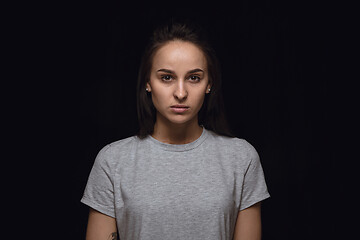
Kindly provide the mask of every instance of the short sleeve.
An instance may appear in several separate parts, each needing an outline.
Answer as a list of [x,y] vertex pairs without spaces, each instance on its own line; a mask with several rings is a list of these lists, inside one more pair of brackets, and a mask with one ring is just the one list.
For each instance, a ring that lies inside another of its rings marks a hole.
[[254,147],[250,145],[249,152],[250,162],[248,167],[245,173],[244,178],[242,191],[240,205],[239,210],[243,210],[265,199],[270,197],[265,180],[264,173],[261,164],[259,156],[257,152]]
[[104,214],[115,218],[114,195],[114,188],[113,175],[111,172],[111,168],[106,158],[106,151],[110,146],[106,146],[99,152],[96,158],[88,179],[88,180],[81,202],[98,211]]

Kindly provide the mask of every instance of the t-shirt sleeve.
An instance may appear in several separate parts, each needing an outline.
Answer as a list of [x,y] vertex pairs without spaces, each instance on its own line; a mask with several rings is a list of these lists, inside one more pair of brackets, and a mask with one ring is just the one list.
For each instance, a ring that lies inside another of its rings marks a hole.
[[265,180],[264,173],[261,164],[259,156],[257,152],[254,147],[249,144],[249,151],[248,153],[250,158],[250,162],[248,167],[245,173],[244,178],[242,191],[240,205],[239,210],[243,210],[265,199],[270,197]]
[[108,162],[106,158],[106,151],[110,146],[106,146],[99,152],[96,158],[88,179],[88,180],[81,202],[98,211],[104,214],[115,218],[114,195],[114,185],[112,172]]

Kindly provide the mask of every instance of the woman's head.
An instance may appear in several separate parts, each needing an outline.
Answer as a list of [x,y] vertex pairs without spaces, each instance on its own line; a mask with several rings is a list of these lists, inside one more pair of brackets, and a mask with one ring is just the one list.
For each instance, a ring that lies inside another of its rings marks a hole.
[[[219,65],[214,52],[205,40],[203,32],[199,29],[183,24],[171,24],[159,28],[154,32],[151,40],[143,56],[139,72],[137,90],[137,104],[140,129],[138,135],[141,139],[152,133],[157,117],[162,117],[171,122],[181,124],[192,120],[197,119],[199,124],[210,130],[222,135],[231,136],[225,119],[221,91],[221,77]],[[177,104],[185,108],[180,109],[174,108]]]
[[200,49],[192,43],[179,40],[173,40],[166,43],[157,50],[152,59],[152,66],[149,80],[146,84],[146,89],[151,95],[153,104],[157,112],[157,121],[174,123],[179,124],[188,124],[193,123],[197,124],[198,120],[198,113],[202,107],[205,95],[209,93],[211,87],[208,78],[207,63],[204,55]]

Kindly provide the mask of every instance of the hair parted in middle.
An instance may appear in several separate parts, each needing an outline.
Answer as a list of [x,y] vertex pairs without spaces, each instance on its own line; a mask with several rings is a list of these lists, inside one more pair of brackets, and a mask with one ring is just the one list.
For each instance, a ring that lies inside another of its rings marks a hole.
[[232,137],[228,124],[226,120],[222,94],[221,87],[221,72],[219,62],[213,49],[209,44],[205,33],[201,27],[197,25],[186,23],[172,22],[159,27],[155,30],[145,51],[141,60],[138,76],[137,91],[137,110],[139,125],[139,131],[137,136],[142,139],[153,133],[156,120],[156,110],[152,101],[151,94],[146,91],[146,85],[150,80],[150,75],[154,56],[157,51],[168,42],[178,40],[192,43],[198,47],[203,53],[206,59],[209,79],[209,83],[211,87],[211,92],[205,95],[204,102],[198,114],[198,123],[208,129],[220,135]]

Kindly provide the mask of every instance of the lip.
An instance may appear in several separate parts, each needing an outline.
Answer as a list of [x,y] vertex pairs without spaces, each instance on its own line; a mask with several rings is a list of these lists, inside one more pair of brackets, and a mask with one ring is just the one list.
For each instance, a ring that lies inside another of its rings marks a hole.
[[189,111],[189,106],[183,105],[181,105],[177,104],[179,105],[174,105],[170,107],[173,112],[178,113],[182,113],[187,111],[188,109]]

